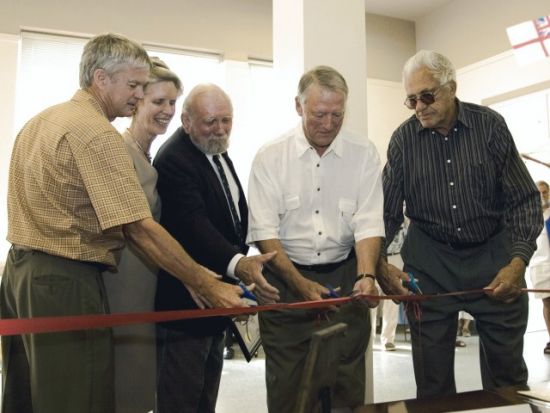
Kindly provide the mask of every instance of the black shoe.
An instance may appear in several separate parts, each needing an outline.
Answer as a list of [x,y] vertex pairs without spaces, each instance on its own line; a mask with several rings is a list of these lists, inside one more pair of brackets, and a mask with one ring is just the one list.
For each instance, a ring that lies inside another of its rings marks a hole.
[[229,360],[234,358],[234,350],[230,347],[226,347],[225,349],[224,347],[223,357],[225,360]]

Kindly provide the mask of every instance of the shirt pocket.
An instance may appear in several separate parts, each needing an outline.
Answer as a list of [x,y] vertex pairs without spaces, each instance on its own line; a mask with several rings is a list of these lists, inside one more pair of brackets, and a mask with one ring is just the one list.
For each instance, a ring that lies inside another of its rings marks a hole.
[[490,208],[494,198],[496,175],[494,165],[487,161],[479,161],[470,163],[467,173],[467,183],[473,195],[472,200],[479,207],[484,208]]
[[280,227],[279,229],[281,238],[286,238],[289,231],[292,231],[294,226],[293,223],[295,223],[295,217],[301,204],[299,195],[289,195],[284,197],[283,206],[283,210],[280,216]]
[[291,211],[299,208],[300,204],[300,197],[297,195],[293,195],[289,196],[286,196],[284,200],[284,206],[285,212]]
[[344,241],[353,236],[352,220],[357,210],[357,204],[355,200],[343,198],[340,198],[338,204],[338,210],[339,216],[338,223],[339,221],[338,229],[340,241]]

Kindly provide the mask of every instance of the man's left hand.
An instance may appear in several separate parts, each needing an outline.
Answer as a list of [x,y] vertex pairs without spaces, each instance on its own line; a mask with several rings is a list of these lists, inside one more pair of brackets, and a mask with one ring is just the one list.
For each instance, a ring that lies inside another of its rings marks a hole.
[[254,293],[262,305],[274,303],[280,299],[279,294],[279,290],[267,282],[262,273],[263,265],[269,261],[275,256],[276,252],[275,251],[264,254],[241,258],[238,262],[235,268],[235,274],[245,285],[255,284]]
[[490,296],[506,303],[510,303],[516,300],[522,293],[521,291],[525,274],[526,263],[521,258],[515,257],[510,262],[510,263],[501,269],[491,283],[484,288],[493,290],[486,293]]
[[[373,278],[363,278],[355,283],[353,290],[353,295],[357,295],[378,296],[379,294],[378,290],[375,285]],[[378,306],[380,300],[366,300],[367,305],[371,308]]]

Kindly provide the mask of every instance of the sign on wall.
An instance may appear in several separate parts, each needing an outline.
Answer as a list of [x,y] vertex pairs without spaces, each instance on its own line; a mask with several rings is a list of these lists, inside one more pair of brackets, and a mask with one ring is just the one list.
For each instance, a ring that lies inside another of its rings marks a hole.
[[515,55],[520,64],[526,64],[550,57],[550,14],[528,21],[507,28],[507,33]]

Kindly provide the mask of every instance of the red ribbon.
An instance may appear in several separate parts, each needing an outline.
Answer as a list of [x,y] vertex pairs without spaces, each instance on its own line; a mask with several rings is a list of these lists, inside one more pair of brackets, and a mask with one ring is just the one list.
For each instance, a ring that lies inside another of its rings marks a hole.
[[[436,299],[442,297],[474,294],[487,292],[487,289],[478,289],[465,291],[430,295],[358,295],[351,297],[347,297],[292,303],[279,303],[252,307],[204,309],[156,312],[134,313],[101,314],[70,316],[46,317],[7,319],[0,320],[0,335],[4,336],[34,333],[44,333],[112,327],[125,325],[153,323],[207,317],[244,315],[273,310],[312,309],[322,309],[342,305],[355,300],[360,301],[391,300],[415,303],[421,301]],[[522,289],[522,292],[537,292],[550,293],[550,290],[538,289]]]
[[[304,309],[325,308],[345,304],[354,298],[348,297],[286,304],[280,303],[250,307],[201,309],[137,313],[94,314],[88,315],[7,319],[0,320],[0,336],[21,334],[55,332],[101,328],[135,324],[141,324],[152,323],[208,317],[223,316],[233,316],[251,314],[263,311],[290,309]],[[374,299],[378,296],[364,296],[365,299]]]

